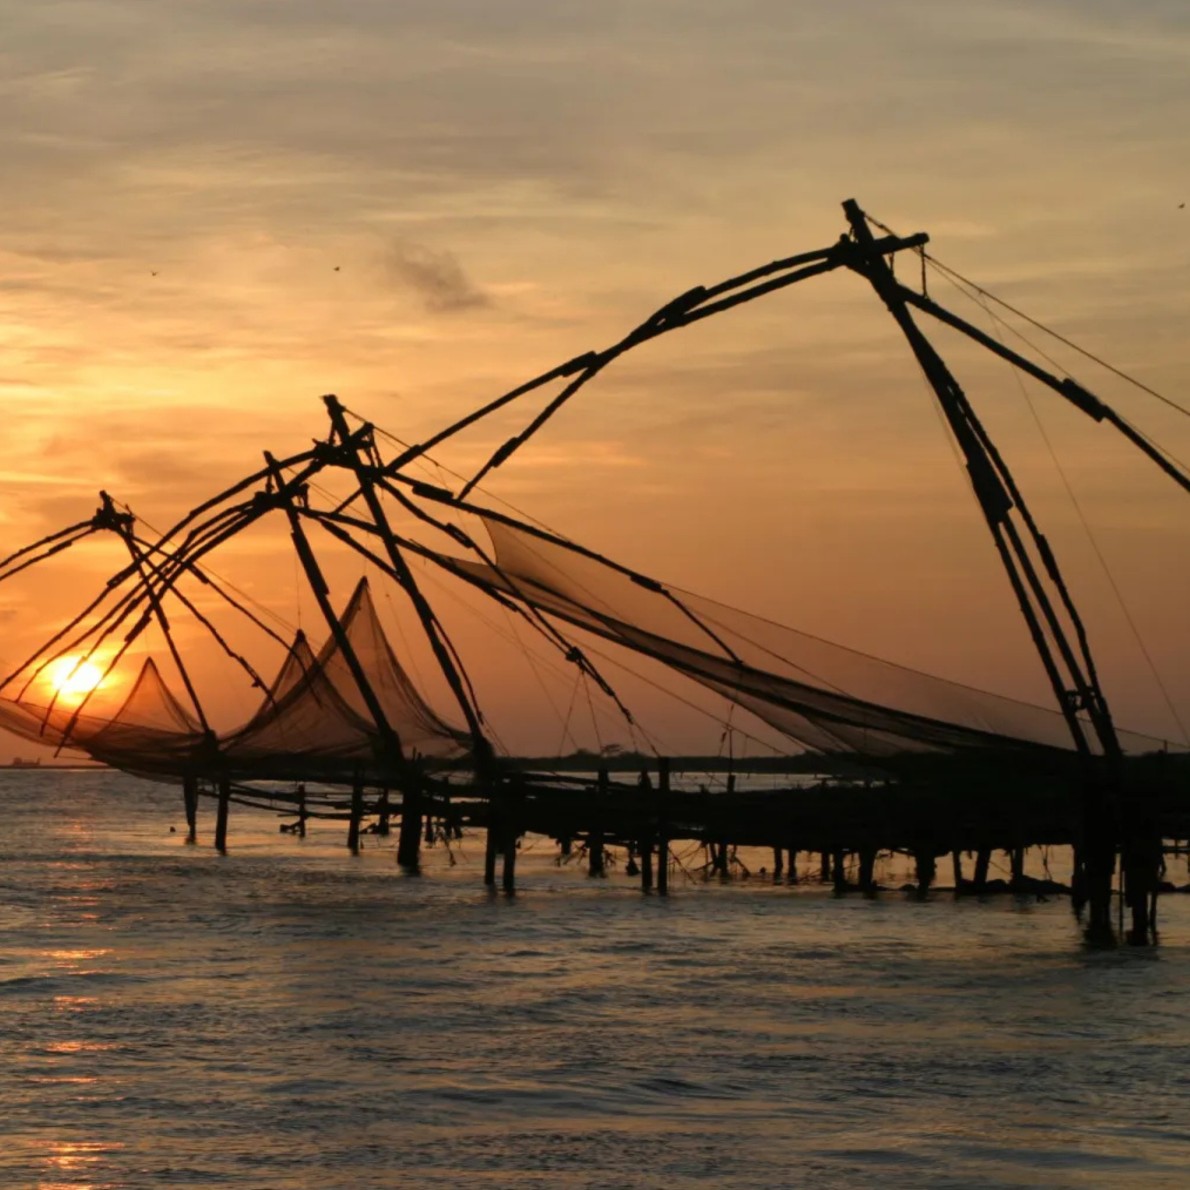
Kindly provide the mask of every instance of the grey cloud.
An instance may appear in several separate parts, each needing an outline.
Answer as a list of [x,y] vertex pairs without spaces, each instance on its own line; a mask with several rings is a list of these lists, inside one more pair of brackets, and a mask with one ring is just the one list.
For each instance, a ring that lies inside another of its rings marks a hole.
[[489,296],[473,282],[455,256],[449,251],[410,241],[397,241],[390,248],[385,258],[386,270],[397,282],[412,289],[419,297],[426,309],[432,312],[453,312],[490,305]]

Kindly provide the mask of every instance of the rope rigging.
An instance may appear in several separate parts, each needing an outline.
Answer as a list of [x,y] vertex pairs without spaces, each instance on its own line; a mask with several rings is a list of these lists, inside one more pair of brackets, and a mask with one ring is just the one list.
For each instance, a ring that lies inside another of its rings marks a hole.
[[[159,626],[205,735],[213,734],[173,634],[165,603],[171,595],[272,703],[274,692],[235,644],[179,585],[188,575],[291,654],[291,646],[266,620],[285,621],[212,573],[204,559],[270,513],[280,512],[334,646],[300,678],[311,689],[332,653],[350,672],[349,701],[362,702],[379,743],[401,773],[414,763],[375,686],[382,676],[357,656],[357,641],[330,602],[329,585],[304,528],[312,522],[392,580],[407,595],[464,720],[477,765],[486,757],[491,733],[461,654],[409,566],[415,557],[457,578],[533,629],[576,673],[561,737],[566,740],[581,684],[599,747],[604,748],[591,685],[617,708],[634,740],[643,729],[588,655],[570,637],[569,626],[658,660],[727,698],[729,709],[720,746],[733,751],[735,707],[747,709],[803,747],[878,753],[921,746],[945,749],[1051,744],[1008,728],[1038,708],[943,682],[790,630],[777,636],[758,619],[699,599],[555,534],[539,523],[470,500],[480,482],[526,444],[565,404],[618,358],[650,340],[818,275],[845,267],[869,280],[900,322],[935,392],[1049,674],[1058,705],[1079,748],[1092,730],[1104,755],[1118,747],[1082,620],[1049,546],[998,449],[967,398],[909,314],[909,306],[941,319],[1055,390],[1096,420],[1108,420],[1189,491],[1190,480],[1179,461],[1069,377],[1057,377],[1005,346],[992,301],[1183,413],[1189,412],[941,264],[925,251],[926,235],[900,237],[849,202],[850,231],[826,248],[776,260],[711,286],[696,286],[668,302],[610,346],[575,357],[498,397],[418,444],[408,444],[352,414],[333,397],[325,398],[333,427],[326,440],[283,460],[266,454],[264,467],[193,509],[154,541],[141,536],[105,496],[107,515],[63,529],[0,560],[0,582],[48,559],[100,528],[114,529],[124,540],[132,559],[82,612],[0,683],[0,692],[24,675],[17,705],[50,664],[84,648],[75,670],[125,635],[103,670],[106,679],[151,622]],[[529,394],[559,382],[562,387],[467,480],[451,471],[430,454],[435,447]],[[993,321],[994,337],[986,335],[929,298],[928,268],[977,297]],[[461,560],[394,528],[389,513],[406,515],[463,551]],[[896,281],[889,264],[902,249],[917,252],[922,270],[920,293]],[[931,704],[962,689],[972,702],[971,723],[950,721]],[[479,516],[495,544],[488,548],[453,517]],[[352,481],[351,493],[340,500],[323,481],[328,468]],[[70,739],[94,694],[95,686],[73,708],[62,739]],[[42,719],[43,731],[61,720],[56,689]],[[908,692],[911,708],[889,705],[880,690]],[[463,483],[456,494],[440,483],[446,473]],[[377,437],[399,448],[391,459],[381,452]]]

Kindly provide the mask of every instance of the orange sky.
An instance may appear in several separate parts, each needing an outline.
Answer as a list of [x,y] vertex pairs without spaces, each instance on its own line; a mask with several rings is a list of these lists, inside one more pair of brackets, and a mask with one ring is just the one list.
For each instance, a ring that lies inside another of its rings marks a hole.
[[[7,102],[0,190],[0,387],[8,414],[0,488],[0,543],[11,548],[90,513],[103,486],[157,526],[259,464],[261,448],[288,454],[324,430],[320,392],[412,440],[553,363],[613,340],[674,294],[788,253],[829,244],[845,228],[838,203],[850,195],[899,231],[929,230],[934,255],[1185,405],[1190,403],[1190,187],[1185,152],[1190,14],[1181,2],[1009,2],[980,8],[936,2],[575,4],[535,1],[154,4],[144,0],[22,5],[0,0],[6,30],[0,81]],[[886,657],[1022,697],[1045,699],[1045,684],[961,472],[902,339],[859,277],[826,277],[644,348],[594,384],[491,481],[490,488],[568,535],[661,578]],[[1034,420],[1030,400],[1185,724],[1190,722],[1190,522],[1185,495],[1111,432],[942,334],[937,338],[1008,457],[1071,576],[1119,720],[1167,737],[1177,733]],[[5,660],[53,628],[119,561],[108,543],[0,587]],[[274,534],[232,548],[216,566],[286,618],[312,624],[283,542]],[[1184,461],[1190,460],[1190,421],[1064,351],[1058,361]],[[496,649],[484,658],[507,736],[519,748],[556,747],[560,725],[531,704],[532,676],[501,688]],[[461,472],[476,466],[533,405],[441,452]],[[657,701],[649,713],[683,745],[699,733]],[[359,566],[331,561],[343,601]],[[986,327],[984,312],[955,298],[957,311]],[[458,627],[482,651],[482,631]]]

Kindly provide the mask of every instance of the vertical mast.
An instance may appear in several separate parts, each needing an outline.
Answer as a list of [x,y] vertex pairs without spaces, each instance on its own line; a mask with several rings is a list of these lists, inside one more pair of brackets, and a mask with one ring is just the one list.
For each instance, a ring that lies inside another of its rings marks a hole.
[[483,730],[480,712],[468,695],[462,673],[449,647],[437,618],[419,586],[403,554],[398,548],[376,490],[373,469],[360,458],[358,446],[349,433],[343,407],[333,394],[323,398],[332,422],[332,438],[337,437],[345,465],[352,470],[398,581],[411,601],[438,663],[461,710],[471,735],[477,766],[486,768],[491,758],[491,746]]
[[[853,235],[851,267],[870,282],[900,327],[933,390],[965,460],[969,478],[1031,636],[1083,764],[1083,849],[1090,895],[1092,933],[1110,934],[1110,897],[1120,810],[1121,748],[1084,639],[1083,660],[1079,660],[1058,615],[1045,576],[1082,637],[1080,622],[1048,544],[1037,528],[1006,465],[952,373],[912,317],[900,287],[886,261],[877,250],[865,216],[854,199],[843,204]],[[1011,514],[1015,509],[1043,565],[1040,573]],[[1088,724],[1094,732],[1102,758],[1095,756],[1087,732]]]
[[[1059,618],[1052,597],[1011,515],[1016,508],[1048,571],[1061,583],[1051,551],[1039,533],[1003,460],[952,373],[916,323],[883,256],[871,251],[873,239],[864,214],[852,199],[843,204],[854,234],[856,258],[851,266],[867,278],[897,321],[937,398],[949,426],[963,454],[969,478],[1033,640],[1079,753],[1091,755],[1086,722],[1077,713],[1085,710],[1104,756],[1115,760],[1121,753],[1104,696],[1089,666],[1084,669]],[[1055,591],[1061,603],[1062,588]]]

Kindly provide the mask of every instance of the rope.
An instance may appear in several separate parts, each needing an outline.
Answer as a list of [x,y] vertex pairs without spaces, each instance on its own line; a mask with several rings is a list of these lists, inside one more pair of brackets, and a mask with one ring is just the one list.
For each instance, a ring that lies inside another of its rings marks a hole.
[[[1088,541],[1110,586],[1119,607],[1173,720],[1181,734],[1184,742],[1190,743],[1190,737],[1126,602],[1074,490],[1018,369],[1006,363],[1015,379],[1021,396],[1029,410],[1074,509]],[[993,334],[1002,341],[1001,329],[1004,325],[983,300],[979,302],[991,322]]]

